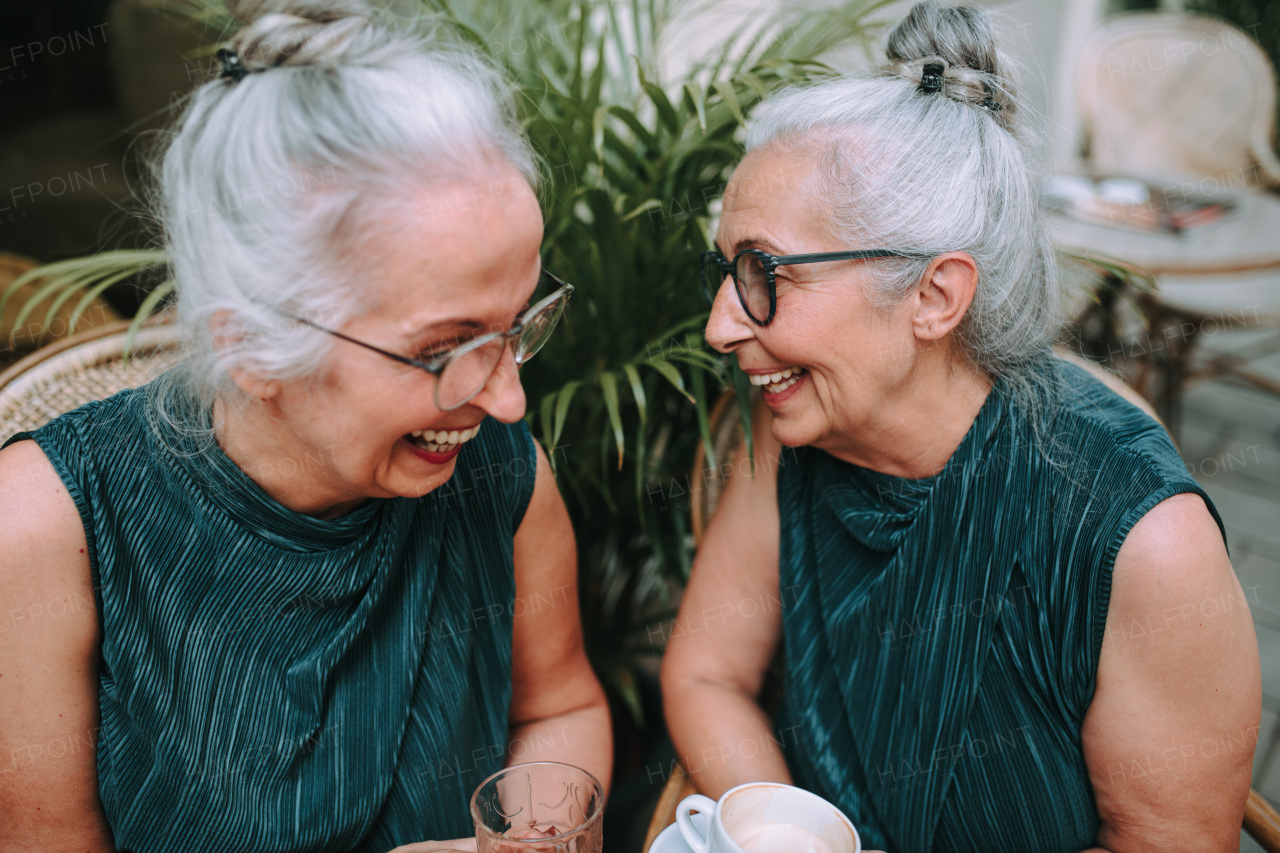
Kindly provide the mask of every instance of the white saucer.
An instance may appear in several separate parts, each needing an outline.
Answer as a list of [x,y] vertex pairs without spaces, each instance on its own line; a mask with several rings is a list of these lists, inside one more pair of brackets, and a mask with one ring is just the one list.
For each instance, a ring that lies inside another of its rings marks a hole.
[[[649,849],[648,853],[693,853],[692,848],[689,847],[680,831],[678,824],[672,824],[660,833]],[[701,832],[705,832],[705,816],[701,813],[693,813],[690,818],[696,829]]]

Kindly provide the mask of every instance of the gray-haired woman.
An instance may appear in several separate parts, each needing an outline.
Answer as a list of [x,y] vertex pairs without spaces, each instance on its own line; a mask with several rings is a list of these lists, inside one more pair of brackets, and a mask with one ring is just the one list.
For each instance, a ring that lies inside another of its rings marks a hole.
[[545,458],[520,420],[526,407],[516,367],[547,339],[572,289],[539,269],[542,232],[534,155],[506,106],[500,79],[480,63],[378,23],[361,4],[336,0],[240,0],[230,5],[245,23],[222,58],[223,75],[197,89],[162,161],[159,208],[178,288],[177,312],[188,350],[183,364],[150,386],[77,409],[0,451],[0,595],[9,629],[0,636],[0,842],[4,851],[371,851],[471,835],[468,797],[482,778],[509,762],[551,759],[581,765],[608,784],[611,754],[607,706],[582,649],[572,531]]
[[[774,97],[756,113],[744,157],[726,192],[716,243],[705,264],[715,299],[705,335],[715,348],[734,355],[764,396],[755,425],[756,469],[737,464],[697,559],[662,673],[667,715],[678,750],[701,790],[712,795],[750,780],[794,781],[837,803],[857,825],[867,846],[892,851],[1236,850],[1260,715],[1259,659],[1251,620],[1226,552],[1216,513],[1158,424],[1083,370],[1052,357],[1054,258],[1039,217],[1016,129],[1016,102],[983,11],[917,5],[888,37],[888,65],[874,79],[836,79]],[[771,721],[756,702],[766,669],[781,644],[785,677],[778,717]]]

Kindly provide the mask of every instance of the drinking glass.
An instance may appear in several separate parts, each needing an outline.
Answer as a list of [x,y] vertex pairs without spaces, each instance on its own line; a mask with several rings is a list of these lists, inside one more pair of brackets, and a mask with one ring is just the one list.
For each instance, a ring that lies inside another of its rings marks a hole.
[[509,767],[492,775],[478,787],[471,800],[471,811],[475,825],[478,853],[601,853],[604,799],[602,786],[590,773],[572,765],[554,762],[533,762]]

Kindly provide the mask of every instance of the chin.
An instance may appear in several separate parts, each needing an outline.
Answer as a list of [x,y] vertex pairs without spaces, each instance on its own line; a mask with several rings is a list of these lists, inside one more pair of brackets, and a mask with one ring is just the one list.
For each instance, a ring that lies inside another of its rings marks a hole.
[[431,467],[435,469],[424,473],[418,459],[412,458],[395,460],[388,470],[384,470],[378,481],[378,485],[386,495],[402,498],[419,498],[445,485],[452,477],[456,468],[456,459],[452,459],[441,465]]
[[440,473],[425,479],[405,484],[405,489],[395,490],[398,496],[408,498],[420,498],[444,486],[451,479],[454,472],[454,463],[450,462]]
[[819,438],[819,434],[800,423],[788,423],[783,420],[775,418],[772,423],[771,430],[774,439],[786,447],[800,447],[809,445]]

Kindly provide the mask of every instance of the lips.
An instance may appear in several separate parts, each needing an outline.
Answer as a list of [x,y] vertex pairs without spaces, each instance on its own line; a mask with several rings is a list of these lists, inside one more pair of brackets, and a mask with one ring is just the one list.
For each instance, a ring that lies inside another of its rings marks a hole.
[[434,465],[443,465],[451,461],[461,452],[462,444],[453,445],[453,449],[446,452],[435,452],[423,449],[413,442],[406,440],[406,445],[411,453],[423,460]]

